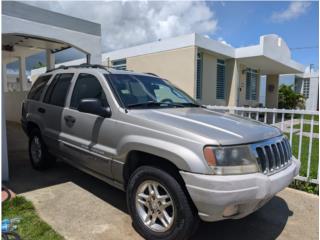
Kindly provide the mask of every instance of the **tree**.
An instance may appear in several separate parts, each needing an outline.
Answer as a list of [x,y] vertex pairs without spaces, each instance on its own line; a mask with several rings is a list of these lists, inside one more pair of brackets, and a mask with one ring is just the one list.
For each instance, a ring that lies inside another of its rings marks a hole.
[[281,85],[279,89],[279,104],[278,104],[280,109],[298,109],[296,108],[304,109],[305,107],[305,100],[304,96],[300,94],[295,92],[293,89],[293,85]]
[[38,61],[38,63],[33,66],[33,69],[36,69],[41,68],[47,66],[40,61]]

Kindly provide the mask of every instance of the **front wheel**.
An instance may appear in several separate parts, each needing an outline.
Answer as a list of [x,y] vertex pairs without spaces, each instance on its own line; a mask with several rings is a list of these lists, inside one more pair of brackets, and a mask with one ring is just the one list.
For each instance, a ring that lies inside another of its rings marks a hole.
[[196,213],[192,208],[182,188],[175,178],[174,178],[169,174],[159,169],[149,166],[141,166],[132,175],[129,181],[127,189],[127,202],[134,226],[138,233],[147,239],[160,240],[178,240],[187,239],[191,236],[198,224],[198,217]]

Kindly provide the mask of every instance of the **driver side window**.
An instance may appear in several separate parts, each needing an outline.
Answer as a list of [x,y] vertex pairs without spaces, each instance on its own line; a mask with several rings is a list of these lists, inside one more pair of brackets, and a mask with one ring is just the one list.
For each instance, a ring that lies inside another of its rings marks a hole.
[[107,105],[107,101],[106,96],[102,88],[100,83],[96,77],[90,74],[81,73],[79,75],[74,88],[71,100],[70,107],[70,108],[75,109],[77,109],[82,99],[90,98],[94,98],[99,99],[104,107],[108,106]]

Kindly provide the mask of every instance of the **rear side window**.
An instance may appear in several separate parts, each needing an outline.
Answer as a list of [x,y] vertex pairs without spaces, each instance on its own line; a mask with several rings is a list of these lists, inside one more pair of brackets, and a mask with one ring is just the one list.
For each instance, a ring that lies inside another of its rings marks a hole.
[[39,101],[42,93],[47,83],[51,77],[53,75],[47,75],[45,76],[41,76],[36,80],[28,94],[27,98],[30,99]]
[[70,85],[73,75],[73,73],[65,73],[63,74],[57,74],[49,86],[45,96],[44,98],[44,102],[50,104],[62,107],[66,106],[65,105],[66,98],[69,90]]
[[79,76],[76,82],[73,92],[70,105],[70,108],[77,109],[81,100],[83,99],[90,98],[95,98],[100,100],[103,106],[107,106],[107,102],[105,94],[102,88],[100,83],[96,77],[90,74],[79,74]]

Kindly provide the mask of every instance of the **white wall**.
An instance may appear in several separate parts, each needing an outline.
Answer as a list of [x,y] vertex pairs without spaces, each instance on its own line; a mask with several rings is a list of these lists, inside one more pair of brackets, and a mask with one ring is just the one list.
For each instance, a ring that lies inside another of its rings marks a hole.
[[5,111],[6,121],[20,122],[21,116],[21,108],[23,100],[26,99],[28,92],[26,91],[22,92],[8,92],[4,93]]

